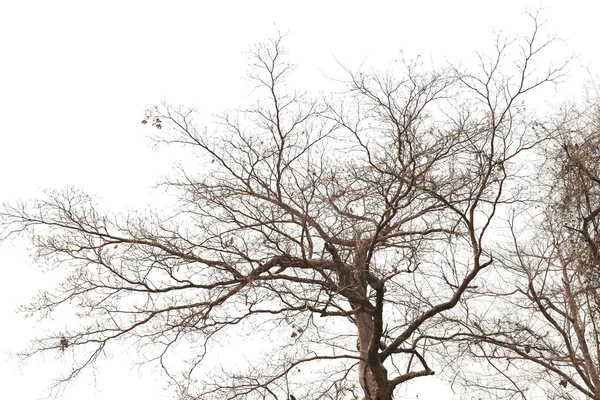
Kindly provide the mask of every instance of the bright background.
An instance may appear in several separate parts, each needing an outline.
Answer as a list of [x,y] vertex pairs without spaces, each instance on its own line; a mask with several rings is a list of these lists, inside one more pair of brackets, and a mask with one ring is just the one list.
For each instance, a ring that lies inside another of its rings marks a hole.
[[[161,191],[152,188],[155,182],[172,171],[173,162],[187,155],[171,150],[154,150],[146,136],[155,132],[141,125],[144,109],[163,100],[197,107],[209,123],[217,112],[233,108],[248,100],[249,86],[244,77],[247,65],[246,51],[252,43],[264,41],[275,35],[276,27],[289,34],[286,44],[293,62],[300,65],[293,83],[313,93],[339,87],[332,79],[344,77],[338,63],[355,68],[363,64],[386,70],[402,51],[408,58],[418,56],[439,66],[447,60],[469,65],[475,51],[492,51],[492,33],[501,29],[514,37],[530,28],[523,14],[525,7],[539,8],[540,1],[295,1],[58,1],[6,1],[0,2],[0,203],[38,196],[42,188],[80,187],[89,193],[95,193],[102,206],[115,211],[161,204]],[[50,378],[55,377],[63,363],[52,355],[21,367],[7,353],[24,347],[40,326],[14,312],[40,289],[53,287],[57,275],[45,274],[31,264],[27,244],[17,241],[0,246],[0,399],[30,400],[43,397]],[[547,34],[557,34],[566,41],[555,48],[557,61],[571,54],[580,56],[572,65],[570,82],[557,89],[564,97],[577,96],[589,74],[600,74],[600,26],[597,22],[600,9],[593,0],[544,1],[542,19],[547,20]],[[96,375],[84,377],[71,386],[62,398],[69,400],[167,399],[164,380],[150,369],[132,369],[126,349],[101,367]],[[448,386],[434,378],[422,378],[398,393],[403,399],[441,400],[454,398]],[[455,398],[468,399],[468,394],[456,394]]]

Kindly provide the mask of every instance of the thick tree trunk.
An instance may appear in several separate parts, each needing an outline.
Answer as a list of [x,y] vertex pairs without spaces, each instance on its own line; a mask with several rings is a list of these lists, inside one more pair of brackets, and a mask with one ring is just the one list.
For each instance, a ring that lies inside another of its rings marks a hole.
[[[372,340],[373,330],[373,321],[371,316],[366,313],[358,313],[356,320],[356,325],[358,329],[358,339],[357,346],[360,353],[361,359],[359,363],[359,381],[364,393],[364,400],[391,400],[393,391],[387,379],[387,372],[379,360],[369,362],[368,351]],[[379,373],[380,376],[375,377],[375,373]]]
[[[355,323],[358,331],[358,338],[357,345],[361,359],[359,363],[359,380],[366,400],[391,400],[393,390],[391,385],[387,378],[387,372],[379,358],[379,344],[381,340],[381,331],[376,329],[375,320],[375,316],[370,312],[357,312]],[[362,241],[357,237],[357,246],[352,274],[352,277],[348,277],[354,287],[355,291],[361,294],[365,301],[370,302],[367,293],[368,269],[367,252],[366,250],[370,244],[370,241]],[[381,309],[375,308],[375,312],[381,312]],[[358,303],[352,308],[358,308]],[[375,335],[379,337],[372,337]]]

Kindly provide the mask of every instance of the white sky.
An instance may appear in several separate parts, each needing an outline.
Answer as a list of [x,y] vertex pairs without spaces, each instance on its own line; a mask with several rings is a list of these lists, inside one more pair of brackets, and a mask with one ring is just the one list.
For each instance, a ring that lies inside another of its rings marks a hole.
[[[72,184],[97,195],[102,205],[109,208],[142,207],[159,196],[151,190],[152,184],[172,170],[172,162],[186,155],[151,149],[146,135],[154,133],[140,124],[144,109],[163,100],[197,107],[209,122],[215,112],[238,106],[249,92],[243,77],[247,63],[244,53],[252,43],[273,37],[276,26],[290,34],[287,44],[293,62],[300,66],[296,82],[314,92],[334,85],[323,76],[342,76],[334,58],[353,68],[362,62],[385,70],[402,49],[407,56],[419,54],[441,66],[445,58],[455,62],[469,60],[475,50],[490,50],[492,32],[501,28],[511,35],[526,31],[524,5],[539,7],[540,1],[305,1],[70,1],[30,1],[4,0],[0,4],[0,203],[37,196],[42,188],[60,188]],[[51,278],[30,265],[25,245],[16,243],[0,246],[0,265],[3,281],[0,298],[0,398],[29,400],[42,397],[49,378],[55,375],[62,362],[51,357],[18,370],[16,361],[6,356],[6,351],[21,349],[34,334],[32,321],[25,321],[14,311],[41,288],[50,285]],[[549,34],[556,32],[567,42],[555,56],[576,53],[581,58],[572,65],[572,83],[559,89],[570,96],[578,92],[589,68],[594,75],[600,73],[600,26],[597,22],[600,9],[593,0],[544,1]],[[170,393],[163,391],[163,382],[146,369],[141,376],[121,358],[106,364],[98,376],[96,390],[89,379],[83,379],[66,392],[64,399],[166,399]],[[451,399],[453,394],[434,378],[421,379],[406,392],[406,398]]]

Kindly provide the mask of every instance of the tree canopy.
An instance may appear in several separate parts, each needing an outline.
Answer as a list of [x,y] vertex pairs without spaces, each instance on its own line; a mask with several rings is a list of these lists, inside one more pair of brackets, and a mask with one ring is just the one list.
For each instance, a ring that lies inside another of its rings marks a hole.
[[[313,98],[285,82],[295,67],[288,62],[282,35],[252,48],[249,76],[256,85],[253,105],[218,115],[217,127],[204,128],[194,109],[166,104],[148,109],[142,122],[155,130],[157,143],[183,146],[197,156],[198,168],[183,167],[163,184],[179,199],[174,209],[121,215],[102,211],[92,197],[75,188],[49,191],[38,200],[4,205],[0,213],[1,238],[27,234],[36,248],[36,260],[68,271],[68,278],[53,291],[42,293],[23,311],[46,319],[58,308],[76,307],[79,319],[66,329],[37,338],[23,356],[57,351],[73,364],[56,383],[66,384],[99,360],[109,346],[132,342],[139,350],[140,361],[158,363],[176,386],[179,399],[391,399],[402,384],[449,366],[461,369],[468,358],[488,363],[488,380],[461,374],[463,382],[496,397],[524,395],[537,376],[547,377],[546,393],[572,393],[599,399],[597,313],[597,233],[597,112],[590,109],[544,118],[527,109],[527,95],[542,86],[562,81],[569,61],[552,65],[537,62],[555,39],[542,36],[535,14],[530,35],[517,41],[498,34],[492,55],[480,54],[478,70],[449,65],[433,70],[417,60],[401,60],[396,69],[386,72],[347,69],[343,92]],[[505,217],[531,211],[532,204],[545,210],[533,216],[526,243],[517,232],[523,225]],[[211,364],[232,337],[241,356],[217,369]],[[551,167],[544,176],[531,172],[543,155]],[[499,234],[505,227],[512,232],[512,246],[499,246]],[[541,368],[538,375],[525,376],[516,369],[531,363]],[[504,304],[491,312],[492,304]]]

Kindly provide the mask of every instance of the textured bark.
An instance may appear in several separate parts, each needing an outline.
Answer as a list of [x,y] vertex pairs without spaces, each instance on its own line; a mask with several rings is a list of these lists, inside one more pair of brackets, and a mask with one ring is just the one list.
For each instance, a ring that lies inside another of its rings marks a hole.
[[374,360],[369,357],[369,346],[373,337],[373,319],[365,313],[357,315],[358,341],[357,343],[361,358],[359,365],[359,380],[364,392],[364,400],[377,400],[392,399],[392,392],[391,385],[387,378],[387,371],[383,366],[378,357]]
[[383,299],[383,284],[371,274],[369,269],[368,250],[369,242],[358,240],[353,276],[356,290],[368,301],[367,290],[369,285],[374,290],[378,291],[376,305],[368,312],[361,312],[356,315],[356,324],[358,333],[357,346],[361,359],[359,363],[359,380],[365,395],[364,399],[371,400],[392,399],[393,388],[388,378],[388,374],[379,355],[379,346],[382,334],[381,322]]

